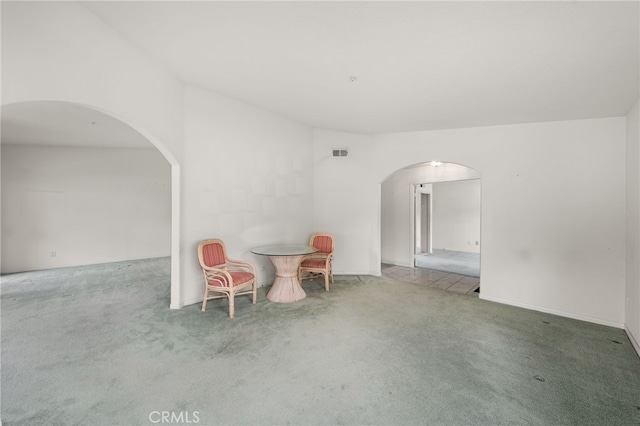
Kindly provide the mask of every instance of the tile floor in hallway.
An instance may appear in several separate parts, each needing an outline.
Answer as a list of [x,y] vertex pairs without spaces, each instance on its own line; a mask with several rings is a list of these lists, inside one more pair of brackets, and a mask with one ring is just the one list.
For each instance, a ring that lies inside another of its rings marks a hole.
[[383,276],[393,278],[401,281],[438,288],[445,290],[468,295],[478,297],[479,293],[475,291],[480,285],[480,279],[475,277],[471,277],[453,273],[450,273],[429,269],[406,267],[386,264],[382,264],[381,272]]

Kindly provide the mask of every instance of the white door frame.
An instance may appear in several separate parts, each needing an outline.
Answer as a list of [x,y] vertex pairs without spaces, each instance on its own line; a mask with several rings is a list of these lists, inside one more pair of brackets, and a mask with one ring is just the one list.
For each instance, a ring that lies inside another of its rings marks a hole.
[[[423,253],[432,253],[432,232],[433,228],[432,221],[432,184],[428,184],[411,184],[412,188],[413,216],[412,221],[413,226],[411,231],[413,243],[413,260],[411,264],[416,266],[417,256]],[[422,201],[424,196],[427,196],[428,204],[427,223],[428,229],[427,233],[426,252],[423,251],[424,243],[421,239],[423,234],[422,229]]]

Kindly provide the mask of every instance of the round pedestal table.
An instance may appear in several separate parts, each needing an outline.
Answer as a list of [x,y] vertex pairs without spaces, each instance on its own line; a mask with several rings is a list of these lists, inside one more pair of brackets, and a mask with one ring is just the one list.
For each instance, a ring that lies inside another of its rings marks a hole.
[[298,268],[301,262],[304,257],[317,251],[318,250],[307,245],[273,245],[255,248],[250,251],[254,254],[268,256],[272,262],[275,268],[275,279],[273,284],[267,295],[267,299],[273,302],[284,303],[292,303],[304,299],[306,295],[298,279]]

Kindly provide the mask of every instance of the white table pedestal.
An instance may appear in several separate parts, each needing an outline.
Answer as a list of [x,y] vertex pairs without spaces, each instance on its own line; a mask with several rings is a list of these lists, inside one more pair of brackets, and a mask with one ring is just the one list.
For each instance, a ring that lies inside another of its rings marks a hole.
[[298,279],[298,268],[305,255],[299,255],[297,256],[269,256],[275,268],[275,279],[273,284],[267,295],[267,299],[273,302],[284,303],[291,303],[296,302],[305,298],[306,294],[301,285]]
[[281,303],[291,303],[299,301],[305,298],[306,294],[302,288],[298,279],[298,270],[300,263],[304,257],[317,251],[316,248],[306,245],[273,245],[255,248],[250,251],[254,254],[268,256],[275,267],[275,277],[274,282],[266,297],[269,301]]

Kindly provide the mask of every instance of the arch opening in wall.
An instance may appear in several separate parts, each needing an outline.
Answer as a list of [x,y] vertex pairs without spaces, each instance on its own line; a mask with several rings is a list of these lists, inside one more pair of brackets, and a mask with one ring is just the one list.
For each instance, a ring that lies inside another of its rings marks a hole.
[[393,276],[419,283],[462,293],[478,295],[480,287],[481,213],[481,176],[477,170],[458,164],[436,160],[408,166],[398,170],[385,179],[381,185],[381,275]]
[[2,170],[2,274],[8,273],[153,258],[166,259],[170,290],[168,294],[171,307],[179,307],[179,257],[177,253],[179,234],[177,211],[179,167],[172,155],[156,140],[115,115],[90,106],[58,101],[29,101],[3,105],[1,150]]

